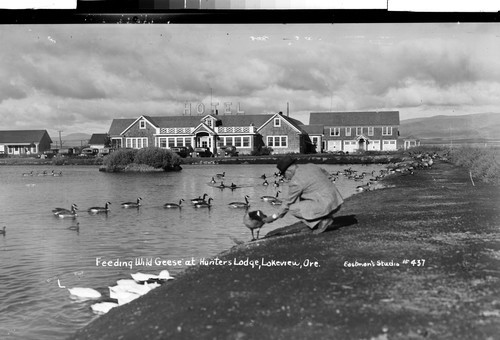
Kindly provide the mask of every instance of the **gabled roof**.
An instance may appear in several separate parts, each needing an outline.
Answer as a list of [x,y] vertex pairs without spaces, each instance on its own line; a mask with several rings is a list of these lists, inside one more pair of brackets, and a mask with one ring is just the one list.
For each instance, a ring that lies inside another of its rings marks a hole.
[[92,135],[88,143],[89,144],[99,145],[103,144],[104,145],[106,141],[108,135],[104,133],[105,134],[92,134]]
[[46,133],[49,140],[49,142],[52,143],[52,141],[46,130],[5,130],[0,132],[0,143],[23,143],[40,142]]
[[204,123],[200,123],[194,130],[193,133],[195,134],[201,131],[207,132],[211,134],[215,134],[214,130],[213,130],[205,124]]
[[361,112],[310,112],[310,124],[322,124],[326,126],[364,126],[369,125],[373,126],[396,125],[400,125],[399,116],[399,111],[365,111]]
[[402,139],[407,140],[420,140],[420,138],[416,137],[413,135],[408,135],[410,136],[402,137]]
[[324,133],[324,125],[322,124],[316,124],[312,125],[300,125],[300,127],[310,135],[323,135]]
[[109,130],[108,133],[110,136],[118,136],[128,127],[134,122],[137,120],[135,118],[131,119],[127,118],[128,119],[113,119]]
[[282,119],[295,129],[298,132],[304,134],[307,132],[299,126],[304,124],[297,120],[283,115],[279,113],[277,113],[272,115],[268,115],[269,118],[267,119],[265,123],[259,126],[258,127],[258,131],[259,130],[273,120],[278,117]]

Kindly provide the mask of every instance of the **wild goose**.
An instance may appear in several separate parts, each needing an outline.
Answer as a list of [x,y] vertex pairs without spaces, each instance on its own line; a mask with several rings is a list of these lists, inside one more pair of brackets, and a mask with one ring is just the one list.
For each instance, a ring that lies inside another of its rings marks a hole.
[[281,193],[281,191],[277,190],[279,191],[277,191],[275,196],[261,196],[261,200],[262,200],[266,202],[270,202],[270,203],[278,199],[279,193]]
[[141,205],[140,201],[143,199],[140,197],[138,197],[136,201],[137,202],[129,202],[121,203],[121,206],[124,208],[139,208]]
[[194,204],[195,208],[210,208],[211,206],[211,201],[214,199],[210,198],[209,197],[208,201],[205,202],[205,201]]
[[107,213],[110,209],[109,210],[109,205],[111,205],[111,202],[107,201],[109,202],[106,202],[104,207],[92,207],[88,209],[88,212],[91,213]]
[[206,193],[204,193],[202,198],[200,195],[198,198],[195,198],[191,199],[191,203],[194,204],[204,202],[206,198],[209,195]]
[[228,204],[230,207],[235,208],[248,208],[250,206],[248,201],[249,197],[250,196],[246,195],[244,196],[245,202],[232,202]]
[[174,203],[166,203],[164,204],[164,208],[174,209],[178,208],[179,210],[181,207],[181,205],[184,200],[185,199],[180,199],[178,204]]
[[259,237],[259,233],[261,228],[265,223],[262,218],[268,217],[260,210],[255,210],[257,211],[252,211],[245,214],[243,221],[245,226],[251,230],[252,237],[252,241],[256,240],[255,236],[254,235],[254,230],[257,230],[257,240]]

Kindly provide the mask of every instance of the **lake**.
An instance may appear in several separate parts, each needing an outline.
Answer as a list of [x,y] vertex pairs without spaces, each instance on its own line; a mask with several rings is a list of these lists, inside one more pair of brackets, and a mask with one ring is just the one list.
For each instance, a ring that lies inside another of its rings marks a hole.
[[[67,289],[60,288],[59,284],[68,287],[90,287],[96,289],[109,299],[108,286],[116,285],[116,280],[130,277],[130,273],[143,272],[156,274],[167,268],[173,277],[186,268],[185,260],[211,257],[235,245],[233,238],[246,241],[251,239],[251,233],[243,224],[244,209],[229,208],[228,203],[235,201],[244,201],[245,194],[250,196],[250,210],[260,209],[270,215],[280,208],[259,200],[262,195],[275,195],[273,174],[276,170],[275,165],[185,165],[181,172],[135,173],[100,173],[97,166],[69,166],[53,168],[38,166],[0,166],[1,203],[0,228],[7,227],[5,236],[0,235],[1,286],[0,293],[0,338],[5,339],[63,339],[97,317],[90,308],[91,301],[82,302],[72,299]],[[347,197],[355,193],[355,187],[368,181],[356,182],[340,176],[336,183],[343,196]],[[74,203],[79,207],[77,219],[60,219],[51,212],[56,207],[69,208]],[[234,190],[217,188],[209,185],[213,175],[225,172],[224,184],[234,183],[242,187]],[[195,209],[189,200],[205,193],[213,199],[211,209]],[[287,216],[271,224],[264,226],[261,233],[296,222],[295,218]],[[176,260],[183,265],[167,266],[157,263],[136,265],[142,259]],[[104,206],[107,201],[112,202],[108,214],[89,214],[86,209],[93,206]],[[352,165],[359,172],[379,171],[384,165]],[[142,197],[141,208],[123,209],[120,204],[127,201],[135,201],[137,197]],[[166,209],[162,206],[168,202],[178,203],[181,198],[185,199],[182,209]],[[335,172],[350,167],[343,165],[322,165],[328,172]],[[44,170],[62,172],[62,177],[36,176]],[[281,196],[286,197],[287,183],[280,183]],[[262,174],[269,176],[269,186],[263,186]],[[67,229],[79,222],[79,232]],[[31,170],[35,176],[22,176]],[[110,266],[101,266],[104,261]]]

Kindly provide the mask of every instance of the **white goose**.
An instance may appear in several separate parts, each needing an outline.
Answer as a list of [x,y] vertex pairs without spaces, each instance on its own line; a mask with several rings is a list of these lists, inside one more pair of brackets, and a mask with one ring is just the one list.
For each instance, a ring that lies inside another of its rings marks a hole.
[[146,274],[138,272],[139,273],[131,274],[131,276],[136,282],[143,282],[152,280],[159,281],[164,281],[174,279],[167,270],[163,270],[158,274],[160,275],[150,274]]
[[68,288],[69,293],[74,297],[81,300],[96,299],[100,298],[102,296],[101,293],[94,289],[90,288],[79,287],[76,287],[72,288]]
[[99,303],[98,303],[91,305],[91,308],[94,313],[100,315],[106,314],[110,310],[115,307],[119,306],[119,304],[118,303],[110,302],[101,302]]

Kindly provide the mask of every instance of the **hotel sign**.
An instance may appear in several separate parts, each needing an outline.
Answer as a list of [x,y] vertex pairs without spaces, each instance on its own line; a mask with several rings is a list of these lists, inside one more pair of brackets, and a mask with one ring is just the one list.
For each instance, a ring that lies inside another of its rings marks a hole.
[[[194,113],[200,115],[204,115],[207,109],[208,109],[204,103],[196,103],[186,102],[184,108],[184,115],[191,115]],[[223,114],[232,114],[232,102],[223,102],[224,108]],[[210,105],[210,113],[215,114],[218,110],[219,102],[212,102]],[[238,114],[244,114],[240,107],[240,103],[238,101],[237,107],[235,113]]]

